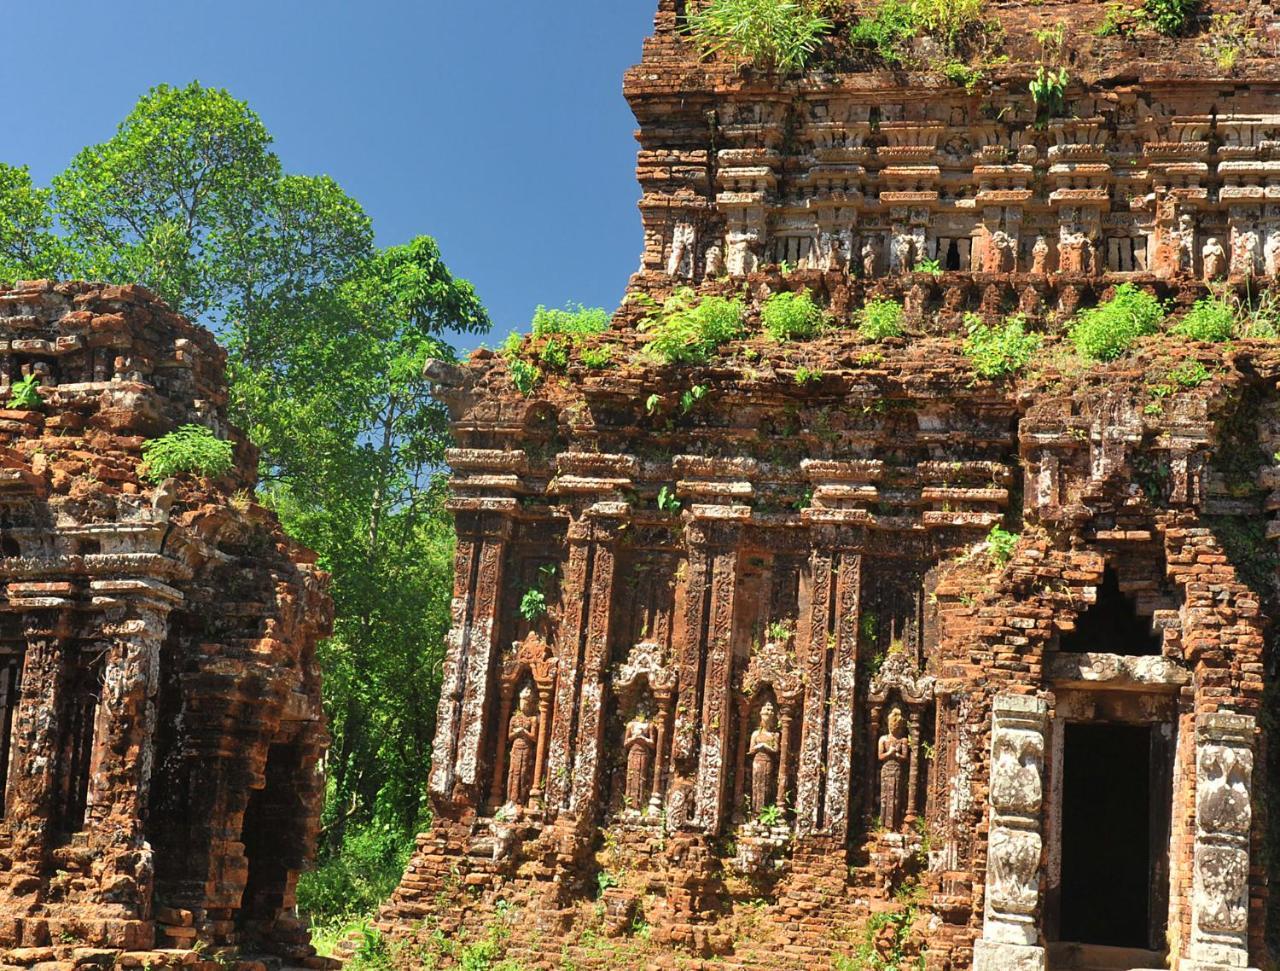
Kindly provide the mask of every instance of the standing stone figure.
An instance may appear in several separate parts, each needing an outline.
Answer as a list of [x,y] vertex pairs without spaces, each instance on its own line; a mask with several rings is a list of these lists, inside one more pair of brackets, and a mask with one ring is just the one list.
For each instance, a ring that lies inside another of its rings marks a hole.
[[1192,215],[1187,212],[1179,216],[1178,228],[1176,232],[1178,271],[1190,273],[1194,272],[1195,258],[1195,240],[1196,232],[1195,221]]
[[725,267],[722,243],[717,241],[712,243],[708,248],[705,255],[705,278],[716,279],[724,275]]
[[1259,243],[1258,234],[1251,230],[1238,233],[1232,243],[1231,266],[1231,276],[1242,278],[1250,278],[1255,274],[1257,265],[1257,254]]
[[632,718],[628,723],[624,735],[624,750],[626,762],[625,807],[642,812],[648,802],[654,753],[656,748],[656,726],[652,723],[649,707],[644,701],[638,703]]
[[1032,264],[1031,273],[1042,276],[1048,272],[1048,264],[1050,249],[1046,239],[1043,235],[1039,235],[1032,250]]
[[756,815],[775,802],[775,792],[779,763],[780,734],[777,729],[776,710],[772,702],[765,701],[758,714],[758,726],[751,736],[749,750],[751,770],[751,809]]
[[912,239],[905,233],[896,233],[892,243],[890,272],[904,274],[910,273],[913,269],[912,250]]
[[900,708],[894,707],[889,713],[887,722],[888,732],[878,740],[878,757],[881,764],[880,777],[880,814],[882,826],[891,831],[897,831],[901,826],[905,815],[906,789],[904,770],[909,754],[909,744],[905,730],[905,720]]
[[1227,255],[1218,238],[1210,237],[1203,249],[1202,255],[1204,278],[1209,281],[1220,279],[1225,273],[1227,266]]
[[1265,271],[1268,277],[1276,277],[1280,272],[1280,230],[1274,229],[1267,234],[1264,252]]
[[878,254],[875,242],[872,238],[865,238],[861,247],[861,259],[863,276],[868,279],[876,277],[878,258]]
[[509,805],[522,806],[527,804],[533,780],[538,728],[537,704],[531,687],[527,683],[519,692],[517,711],[511,716],[507,734],[509,746],[508,770],[506,800]]

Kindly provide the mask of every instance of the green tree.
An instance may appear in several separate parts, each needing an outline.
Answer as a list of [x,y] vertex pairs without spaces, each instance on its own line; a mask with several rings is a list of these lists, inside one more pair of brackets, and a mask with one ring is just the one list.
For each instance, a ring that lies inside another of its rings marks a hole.
[[53,231],[53,213],[50,205],[51,191],[34,187],[27,167],[17,167],[0,163],[0,280],[11,281],[22,278],[40,278],[59,275],[64,269],[69,255],[64,243]]

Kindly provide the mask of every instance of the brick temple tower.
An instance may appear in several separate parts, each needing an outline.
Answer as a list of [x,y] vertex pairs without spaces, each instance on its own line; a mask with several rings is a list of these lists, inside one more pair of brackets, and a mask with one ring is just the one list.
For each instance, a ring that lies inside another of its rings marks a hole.
[[[314,844],[323,793],[317,765],[327,743],[314,650],[333,619],[326,578],[253,499],[257,454],[226,421],[225,358],[213,338],[140,288],[37,282],[0,292],[0,400],[27,374],[39,377],[40,408],[0,411],[0,947],[0,967],[189,967],[213,971],[223,954],[261,954],[322,967],[293,913],[293,888]],[[142,442],[194,422],[234,441],[236,468],[215,481],[184,475],[155,486],[139,478]]]

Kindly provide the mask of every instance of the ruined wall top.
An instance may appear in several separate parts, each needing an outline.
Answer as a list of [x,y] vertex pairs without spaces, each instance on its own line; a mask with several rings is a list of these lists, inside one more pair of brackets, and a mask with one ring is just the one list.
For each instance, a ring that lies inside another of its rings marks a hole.
[[[1206,4],[1181,38],[1124,25],[1103,29],[1117,6],[1097,2],[989,3],[968,37],[950,50],[928,37],[917,38],[893,68],[848,40],[858,7],[846,6],[805,72],[769,72],[721,55],[705,58],[684,27],[683,0],[664,0],[641,64],[627,73],[625,88],[640,124],[638,172],[646,242],[638,288],[662,287],[661,277],[692,282],[743,277],[770,265],[843,272],[867,280],[908,273],[924,264],[955,273],[1095,277],[1120,274],[1214,278],[1275,273],[1280,251],[1280,62],[1273,55],[1280,25],[1272,6],[1256,1]],[[1034,98],[1029,82],[1045,70],[1064,81],[1054,97]],[[1230,59],[1218,56],[1228,34],[1238,46]]]

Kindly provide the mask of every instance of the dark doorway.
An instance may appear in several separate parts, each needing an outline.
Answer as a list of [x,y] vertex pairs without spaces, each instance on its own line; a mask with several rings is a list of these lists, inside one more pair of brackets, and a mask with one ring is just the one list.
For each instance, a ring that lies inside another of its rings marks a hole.
[[1104,724],[1067,724],[1063,768],[1062,847],[1060,938],[1064,941],[1129,948],[1162,948],[1163,941],[1153,940],[1153,821],[1152,805],[1153,755],[1151,728]]
[[1112,567],[1106,567],[1102,583],[1098,586],[1096,602],[1077,619],[1076,629],[1061,639],[1059,649],[1064,652],[1079,653],[1106,653],[1127,656],[1159,656],[1162,651],[1162,637],[1152,628],[1152,616],[1138,613],[1136,600],[1122,591],[1117,573]]

